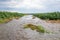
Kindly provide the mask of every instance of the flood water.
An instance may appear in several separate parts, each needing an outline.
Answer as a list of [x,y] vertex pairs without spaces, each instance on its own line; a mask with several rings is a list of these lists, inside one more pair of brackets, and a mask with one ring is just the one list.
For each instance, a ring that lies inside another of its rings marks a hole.
[[[17,20],[18,19],[13,19],[13,20],[7,23],[1,24],[0,25],[0,40],[60,40],[60,24],[59,23],[55,24],[57,23],[52,24],[54,23],[48,23],[36,17],[35,19],[32,19],[32,15],[26,15],[28,16],[24,16],[20,18]],[[41,25],[46,29],[52,32],[54,32],[49,34],[47,33],[40,33],[35,30],[31,30],[30,28],[26,29],[24,29],[24,25],[27,24],[32,24],[37,25]]]

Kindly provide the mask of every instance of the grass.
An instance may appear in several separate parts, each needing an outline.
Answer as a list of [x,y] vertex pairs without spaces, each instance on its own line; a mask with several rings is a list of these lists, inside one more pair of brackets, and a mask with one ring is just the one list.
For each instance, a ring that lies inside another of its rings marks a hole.
[[41,13],[31,14],[41,19],[46,20],[60,20],[60,12],[52,12],[48,13]]
[[0,19],[0,23],[6,23],[12,20],[12,18],[6,19],[8,18],[4,19]]
[[43,26],[39,25],[38,26],[31,24],[26,24],[24,27],[24,29],[29,28],[33,29],[31,30],[36,30],[37,32],[44,33],[51,33],[49,31],[43,28]]
[[0,23],[5,23],[11,21],[13,19],[18,19],[23,16],[24,16],[24,14],[15,12],[2,12],[1,10],[0,15]]
[[[5,22],[8,22],[15,18],[15,19],[19,19],[21,17],[25,15],[28,15],[29,14],[17,13],[17,12],[4,12],[4,11],[0,11],[0,23],[5,23]],[[33,20],[36,17],[40,18],[40,19],[44,19],[44,20],[60,20],[60,12],[50,12],[50,13],[35,13],[35,14],[31,14],[31,15],[33,15]],[[30,15],[30,14],[29,15]]]

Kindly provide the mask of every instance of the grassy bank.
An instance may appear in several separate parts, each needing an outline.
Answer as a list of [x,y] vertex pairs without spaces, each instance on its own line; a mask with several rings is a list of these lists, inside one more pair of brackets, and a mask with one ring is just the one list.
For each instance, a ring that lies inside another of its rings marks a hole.
[[24,16],[24,14],[15,12],[0,12],[0,23],[3,23],[11,21],[14,17],[15,18],[17,19],[23,16]]
[[3,23],[11,21],[13,18],[17,19],[25,15],[29,15],[27,14],[32,15],[44,20],[60,20],[60,12],[56,12],[44,13],[39,13],[31,14],[33,13],[29,14],[30,13],[26,14],[14,12],[4,12],[0,11],[0,23]]
[[40,13],[32,14],[35,16],[42,19],[47,20],[60,20],[60,12],[52,12],[48,13]]

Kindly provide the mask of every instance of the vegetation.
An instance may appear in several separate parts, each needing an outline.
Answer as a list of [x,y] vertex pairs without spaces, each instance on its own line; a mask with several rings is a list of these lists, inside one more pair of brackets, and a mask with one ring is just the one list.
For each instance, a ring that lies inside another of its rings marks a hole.
[[26,24],[24,28],[31,28],[32,30],[36,30],[38,32],[43,33],[47,32],[45,33],[49,33],[50,32],[46,30],[43,28],[44,27],[40,25],[38,26],[31,24],[27,24],[27,26]]
[[53,12],[49,13],[40,13],[32,14],[35,16],[42,19],[47,20],[60,20],[60,12]]
[[[28,15],[29,14],[17,13],[17,12],[2,12],[2,11],[0,11],[0,23],[5,23],[5,22],[8,22],[11,21],[14,18],[18,19],[19,18],[25,15]],[[45,20],[60,20],[60,12],[51,12],[51,13],[35,13],[35,14],[31,14],[32,15]],[[33,17],[33,20],[35,17]],[[29,15],[30,15],[30,14]]]
[[0,12],[0,23],[4,23],[9,21],[13,19],[14,18],[18,19],[18,18],[23,16],[25,14],[14,12]]

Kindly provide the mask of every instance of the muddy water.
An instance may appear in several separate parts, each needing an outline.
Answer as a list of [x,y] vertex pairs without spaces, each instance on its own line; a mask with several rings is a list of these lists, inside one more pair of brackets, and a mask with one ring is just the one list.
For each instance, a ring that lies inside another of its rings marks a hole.
[[[44,21],[38,18],[32,19],[32,15],[27,15],[29,16],[25,16],[19,19],[18,20],[14,19],[13,20],[9,22],[4,24],[0,24],[0,40],[60,40],[60,24],[57,24],[47,23]],[[28,29],[24,29],[24,25],[27,24],[32,24],[37,25],[41,25],[46,29],[55,33],[51,34],[43,33],[45,34],[37,32],[36,31],[35,29],[34,31],[29,28]]]

